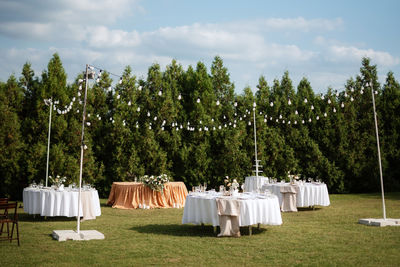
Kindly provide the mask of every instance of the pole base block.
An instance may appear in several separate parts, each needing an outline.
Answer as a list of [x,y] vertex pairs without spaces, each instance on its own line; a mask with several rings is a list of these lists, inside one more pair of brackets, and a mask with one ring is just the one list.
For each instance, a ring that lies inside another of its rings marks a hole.
[[368,219],[359,219],[359,224],[362,224],[370,226],[376,226],[380,227],[391,226],[400,226],[400,219],[394,219],[390,218],[384,219],[366,218]]
[[53,238],[59,241],[63,241],[72,240],[76,241],[89,240],[98,240],[105,239],[105,236],[101,233],[95,230],[86,230],[80,231],[79,235],[76,231],[72,230],[53,230],[52,234]]

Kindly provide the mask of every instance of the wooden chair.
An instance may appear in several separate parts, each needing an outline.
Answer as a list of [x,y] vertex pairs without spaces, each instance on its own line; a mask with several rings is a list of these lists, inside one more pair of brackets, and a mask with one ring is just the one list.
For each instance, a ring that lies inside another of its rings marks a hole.
[[[0,198],[0,204],[4,204],[8,203],[8,198]],[[6,212],[5,210],[3,214],[0,214],[0,219],[6,218]],[[0,231],[0,236],[2,235],[3,231],[3,229],[4,223],[2,223]]]
[[[11,243],[13,239],[18,241],[18,246],[20,246],[19,236],[18,219],[18,215],[17,211],[18,207],[18,203],[17,202],[13,202],[11,203],[6,203],[0,204],[0,210],[3,215],[4,213],[4,215],[0,220],[1,224],[2,222],[2,227],[5,223],[7,227],[7,236],[2,237],[1,235],[0,240],[9,240]],[[17,235],[14,239],[14,228],[16,225],[16,235]],[[11,234],[9,224],[12,223]]]

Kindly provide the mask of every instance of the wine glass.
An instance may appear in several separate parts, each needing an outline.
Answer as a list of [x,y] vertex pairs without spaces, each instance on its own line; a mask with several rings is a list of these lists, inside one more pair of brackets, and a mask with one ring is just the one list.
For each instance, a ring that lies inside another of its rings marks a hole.
[[245,192],[245,185],[244,182],[241,186],[242,191]]
[[220,185],[219,190],[219,192],[223,193],[225,190],[225,186],[224,185]]
[[207,190],[207,184],[205,181],[203,185],[204,192],[208,191]]

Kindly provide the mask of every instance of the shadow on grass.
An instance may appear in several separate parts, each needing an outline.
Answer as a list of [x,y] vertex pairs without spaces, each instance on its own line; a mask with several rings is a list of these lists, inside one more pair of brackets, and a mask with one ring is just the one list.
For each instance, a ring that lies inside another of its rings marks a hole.
[[322,209],[321,207],[313,207],[315,208],[309,207],[297,207],[297,210],[300,212],[314,212],[318,211]]
[[[400,200],[400,192],[387,192],[389,193],[385,193],[384,198],[390,200]],[[360,194],[358,195],[362,198],[373,199],[381,199],[382,196],[381,193],[371,193],[367,194]]]
[[[218,226],[215,233],[213,226],[207,225],[203,226],[199,225],[191,225],[169,224],[164,225],[160,224],[152,224],[148,225],[132,227],[131,230],[137,231],[138,233],[157,234],[176,236],[189,236],[212,237],[216,237],[220,230]],[[260,234],[268,230],[264,228],[252,227],[252,235]],[[249,235],[249,227],[240,227],[241,235]]]
[[76,221],[76,218],[74,217],[65,217],[61,216],[51,217],[46,217],[38,215],[32,215],[24,213],[23,213],[18,214],[18,219],[19,221],[28,222],[48,222],[67,221]]

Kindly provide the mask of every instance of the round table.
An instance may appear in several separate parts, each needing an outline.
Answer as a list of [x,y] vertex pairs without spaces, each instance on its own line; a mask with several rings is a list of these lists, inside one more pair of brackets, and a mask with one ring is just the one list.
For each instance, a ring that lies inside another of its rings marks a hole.
[[[229,198],[240,200],[240,207],[239,226],[249,226],[257,224],[272,225],[282,225],[282,220],[278,198],[273,194],[268,195],[248,193],[244,193],[234,197]],[[219,225],[219,220],[216,202],[216,198],[223,197],[221,193],[208,191],[201,193],[192,193],[187,196],[182,220],[182,224],[186,224],[190,223],[195,224],[212,224],[214,227]]]
[[245,186],[244,191],[246,192],[250,192],[257,191],[257,189],[261,189],[261,187],[269,181],[268,177],[260,176],[250,176],[245,178]]
[[[296,199],[296,207],[306,207],[319,205],[320,206],[329,206],[330,204],[329,196],[327,187],[325,183],[298,183],[294,186],[296,186],[296,192],[297,190]],[[275,184],[266,184],[262,186],[262,191],[269,190],[274,194],[278,196],[280,205],[282,204],[282,199],[283,199],[281,191],[282,187],[290,185],[289,183],[277,183]]]
[[[59,191],[52,189],[25,188],[23,191],[23,197],[24,211],[30,214],[38,214],[42,216],[50,216],[48,217],[59,216],[74,217],[78,216],[78,200],[79,190],[75,189],[70,190],[66,189]],[[89,190],[82,190],[81,195],[80,212],[79,216],[85,219],[93,219],[97,216],[101,215],[100,203],[98,193],[94,188]]]

